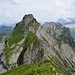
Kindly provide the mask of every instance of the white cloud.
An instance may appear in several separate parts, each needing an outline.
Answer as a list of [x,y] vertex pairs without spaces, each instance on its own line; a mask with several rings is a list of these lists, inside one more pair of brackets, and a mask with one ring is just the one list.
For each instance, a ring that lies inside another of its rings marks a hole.
[[10,2],[10,3],[14,4],[18,4],[22,1],[20,0],[9,0]]
[[8,17],[12,18],[12,15],[8,15],[7,13],[6,17]]
[[0,2],[7,2],[9,0],[0,0]]
[[[55,21],[59,18],[61,17],[66,18],[71,17],[75,17],[75,0],[0,0],[2,3],[0,3],[0,11],[1,9],[0,14],[6,14],[8,18],[9,17],[13,19],[14,19],[14,16],[16,21],[20,21],[22,18],[24,14],[26,14],[30,13],[34,14],[34,15],[40,22],[45,21]],[[3,8],[8,8],[5,10],[1,8]],[[4,13],[7,11],[10,11],[8,13]]]
[[6,13],[6,17],[8,17],[12,18],[12,16],[8,10]]
[[59,6],[57,5],[63,5],[64,3],[60,0],[55,0],[55,5]]
[[18,18],[18,16],[10,13],[11,12],[7,11],[5,16],[9,18]]

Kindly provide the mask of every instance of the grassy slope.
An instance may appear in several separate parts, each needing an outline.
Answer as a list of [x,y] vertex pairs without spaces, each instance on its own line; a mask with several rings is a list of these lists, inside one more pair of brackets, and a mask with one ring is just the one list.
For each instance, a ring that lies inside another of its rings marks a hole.
[[36,35],[34,33],[30,32],[29,32],[25,40],[25,44],[24,42],[25,46],[25,48],[29,46],[34,40],[36,37]]
[[6,47],[4,51],[6,58],[6,64],[9,65],[8,63],[9,61],[10,55],[11,57],[12,51],[15,49],[13,48]]
[[14,30],[11,37],[10,38],[8,42],[8,43],[10,47],[13,43],[14,45],[14,42],[17,43],[22,39],[24,38],[24,34],[23,25],[19,25],[21,24],[17,25],[17,26]]
[[[8,45],[6,47],[4,51],[5,52],[5,56],[6,56],[6,63],[8,65],[8,62],[13,50],[14,50],[15,47],[14,48],[10,48],[11,45],[15,43],[16,44],[25,37],[23,35],[24,35],[23,25],[21,25],[19,24],[19,25],[17,25],[17,27],[14,29],[14,31],[12,32],[12,35],[10,36],[10,38],[8,38],[9,40],[8,40]],[[9,46],[8,46],[9,45]]]
[[49,62],[42,62],[44,63],[36,64],[32,64],[26,65],[22,65],[6,73],[0,75],[68,75],[70,75],[66,73],[66,74],[64,72],[60,71],[56,68]]

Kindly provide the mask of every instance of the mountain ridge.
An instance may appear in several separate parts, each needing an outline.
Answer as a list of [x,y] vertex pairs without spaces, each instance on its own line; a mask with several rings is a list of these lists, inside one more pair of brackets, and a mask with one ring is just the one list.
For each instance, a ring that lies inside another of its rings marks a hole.
[[[75,63],[75,44],[74,40],[71,36],[70,33],[69,28],[67,28],[63,26],[59,23],[50,22],[46,22],[45,24],[41,26],[39,22],[34,18],[32,14],[28,14],[30,15],[25,15],[22,20],[21,22],[17,23],[13,31],[10,35],[7,36],[6,41],[6,46],[4,52],[6,59],[6,64],[8,68],[8,70],[14,69],[14,68],[24,64],[32,64],[36,63],[37,64],[43,62],[47,60],[49,60],[49,63],[52,63],[52,65],[57,67],[59,71],[59,75],[74,75],[75,73],[74,67]],[[50,72],[56,74],[55,69],[54,72]],[[60,72],[63,72],[63,74],[60,74]],[[8,74],[8,72],[6,74],[2,74],[4,75]],[[12,75],[11,72],[9,74]],[[33,73],[32,73],[33,75],[35,74]],[[31,75],[31,73],[29,74]],[[42,73],[41,75],[43,75]]]

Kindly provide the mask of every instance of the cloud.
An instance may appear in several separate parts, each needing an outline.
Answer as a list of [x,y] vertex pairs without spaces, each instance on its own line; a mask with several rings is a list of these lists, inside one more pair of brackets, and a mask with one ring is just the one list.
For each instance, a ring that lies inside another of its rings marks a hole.
[[16,5],[21,3],[21,0],[0,0],[0,2],[4,3],[8,3]]
[[8,14],[5,16],[8,17],[12,18],[12,15]]
[[0,2],[7,2],[9,0],[0,0]]
[[5,16],[9,18],[18,18],[18,16],[16,15],[11,14],[9,11],[7,11]]
[[[0,0],[0,11],[1,9],[0,14],[6,15],[8,19],[10,22],[10,19],[8,17],[12,18],[13,20],[15,16],[15,20],[17,21],[20,21],[25,14],[29,14],[30,13],[34,15],[40,22],[45,21],[43,22],[48,21],[55,21],[59,18],[62,17],[63,18],[74,17],[75,15],[75,0]],[[9,13],[4,13],[8,11],[9,11]]]
[[9,11],[7,11],[5,16],[11,18],[12,18],[12,16]]
[[20,3],[22,1],[20,0],[9,0],[10,3],[16,5]]

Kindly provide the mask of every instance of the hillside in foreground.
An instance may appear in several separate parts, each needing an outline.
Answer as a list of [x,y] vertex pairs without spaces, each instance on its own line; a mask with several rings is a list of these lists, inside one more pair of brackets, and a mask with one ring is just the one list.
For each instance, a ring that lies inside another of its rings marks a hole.
[[[22,65],[6,73],[0,75],[71,75],[64,70],[63,72],[60,68],[59,71],[57,67],[52,65],[48,60],[47,62],[45,62],[38,64],[32,64],[26,65]],[[65,71],[65,72],[64,73],[64,71]]]

